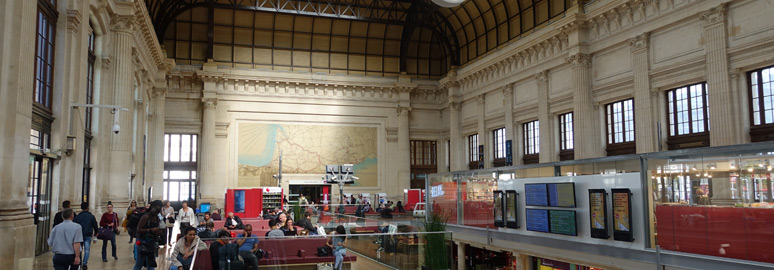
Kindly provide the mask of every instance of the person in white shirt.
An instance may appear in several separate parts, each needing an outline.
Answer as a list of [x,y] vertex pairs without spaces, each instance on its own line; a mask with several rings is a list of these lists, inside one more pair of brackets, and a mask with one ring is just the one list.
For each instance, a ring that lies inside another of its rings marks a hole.
[[187,201],[183,201],[182,203],[182,207],[179,211],[178,215],[178,219],[180,222],[180,229],[182,232],[185,228],[189,227],[196,222],[196,219],[193,208],[188,207],[188,203]]

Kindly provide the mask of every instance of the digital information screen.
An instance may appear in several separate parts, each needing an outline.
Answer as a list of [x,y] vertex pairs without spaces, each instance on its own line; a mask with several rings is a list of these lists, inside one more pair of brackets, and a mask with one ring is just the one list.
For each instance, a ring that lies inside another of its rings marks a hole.
[[590,194],[590,199],[589,203],[590,207],[591,223],[591,227],[594,229],[606,229],[605,214],[605,208],[604,193],[600,192],[594,192]]
[[550,233],[562,234],[566,235],[577,236],[576,215],[575,211],[561,210],[549,210],[550,228]]
[[548,183],[549,204],[550,206],[559,207],[564,207],[575,208],[575,194],[574,183]]
[[245,211],[245,191],[243,190],[238,190],[234,191],[234,212],[237,213],[244,213]]
[[613,211],[614,215],[614,230],[618,231],[627,232],[631,231],[630,225],[629,200],[629,194],[622,192],[613,193],[614,207]]
[[525,184],[525,202],[527,206],[548,206],[548,195],[547,188],[546,184]]
[[526,227],[528,231],[546,232],[546,233],[550,232],[549,229],[549,219],[548,210],[544,209],[526,209]]

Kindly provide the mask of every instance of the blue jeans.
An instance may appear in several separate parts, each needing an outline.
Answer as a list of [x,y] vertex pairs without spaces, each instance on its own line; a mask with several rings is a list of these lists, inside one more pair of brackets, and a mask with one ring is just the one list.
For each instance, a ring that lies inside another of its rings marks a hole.
[[341,270],[343,269],[343,256],[346,255],[346,249],[342,248],[334,251],[335,259],[334,269]]
[[[149,265],[151,261],[155,261],[155,256],[151,256],[143,255],[138,252],[136,261],[133,270],[142,270],[143,266],[148,265]],[[147,267],[147,270],[155,270],[155,267]]]
[[118,256],[116,254],[116,249],[115,234],[113,234],[112,238],[108,240],[106,239],[103,240],[102,255],[103,262],[105,259],[106,261],[107,255],[106,250],[107,246],[107,242],[110,241],[111,242],[112,250],[112,256],[114,257]]
[[83,237],[83,248],[84,256],[83,254],[81,265],[87,265],[88,259],[89,259],[91,243],[92,243],[91,239],[93,239],[90,237]]
[[173,265],[170,266],[170,270],[187,269],[187,266],[190,266],[192,262],[193,256],[189,257],[188,259],[184,259],[184,257],[182,254],[178,254],[177,257],[177,259],[183,266],[180,267]]
[[248,268],[256,270],[258,269],[258,260],[254,253],[253,253],[249,251],[239,251],[239,254],[242,258],[244,262],[246,269]]

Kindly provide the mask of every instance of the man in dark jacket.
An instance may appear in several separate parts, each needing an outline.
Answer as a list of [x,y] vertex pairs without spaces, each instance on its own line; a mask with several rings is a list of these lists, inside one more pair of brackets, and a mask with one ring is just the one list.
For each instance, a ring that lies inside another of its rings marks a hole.
[[55,214],[54,221],[53,219],[53,224],[52,228],[59,224],[63,222],[64,220],[62,216],[62,212],[67,209],[70,209],[70,206],[71,204],[69,200],[65,200],[62,204],[63,209]]
[[225,221],[225,227],[226,227],[230,230],[239,230],[244,229],[244,227],[243,223],[239,217],[234,215],[231,211]]
[[225,230],[219,230],[217,236],[218,236],[218,240],[211,243],[209,248],[210,252],[212,267],[213,270],[217,270],[221,269],[220,266],[220,249],[226,246],[230,241],[230,233]]
[[72,221],[80,225],[82,229],[83,241],[83,249],[84,255],[82,256],[82,260],[81,265],[84,270],[88,269],[87,265],[89,257],[92,237],[96,237],[98,226],[97,222],[93,214],[88,211],[88,203],[84,201],[81,205],[81,211]]
[[204,231],[198,233],[198,237],[202,239],[212,239],[217,238],[217,234],[213,231],[214,227],[214,223],[210,222],[211,223],[206,223]]
[[304,213],[304,218],[300,219],[296,222],[296,225],[306,230],[311,234],[316,235],[317,233],[317,229],[312,225],[311,218],[311,213],[307,212]]

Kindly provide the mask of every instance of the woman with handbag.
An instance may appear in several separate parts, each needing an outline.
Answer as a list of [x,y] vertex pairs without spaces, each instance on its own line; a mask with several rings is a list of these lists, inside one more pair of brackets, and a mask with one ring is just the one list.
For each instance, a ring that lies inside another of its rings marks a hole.
[[174,215],[175,217],[174,209],[171,205],[170,201],[166,200],[165,199],[163,209],[161,210],[161,214],[164,218],[166,222],[166,238],[163,238],[167,241],[163,244],[167,245],[169,244],[171,239],[173,227],[174,227],[175,220]]
[[100,228],[98,231],[98,238],[103,240],[102,254],[102,258],[103,262],[107,262],[107,256],[106,250],[107,246],[107,242],[110,241],[112,248],[112,256],[117,261],[115,236],[119,233],[117,226],[119,223],[118,213],[113,212],[113,206],[111,202],[108,202],[107,208],[107,212],[103,214],[100,220]]
[[192,208],[188,207],[188,203],[187,201],[183,201],[182,203],[182,207],[179,211],[178,216],[179,221],[180,219],[180,231],[182,231],[186,228],[191,226],[191,224],[195,224],[197,223],[193,223],[197,221],[195,216],[194,211]]

